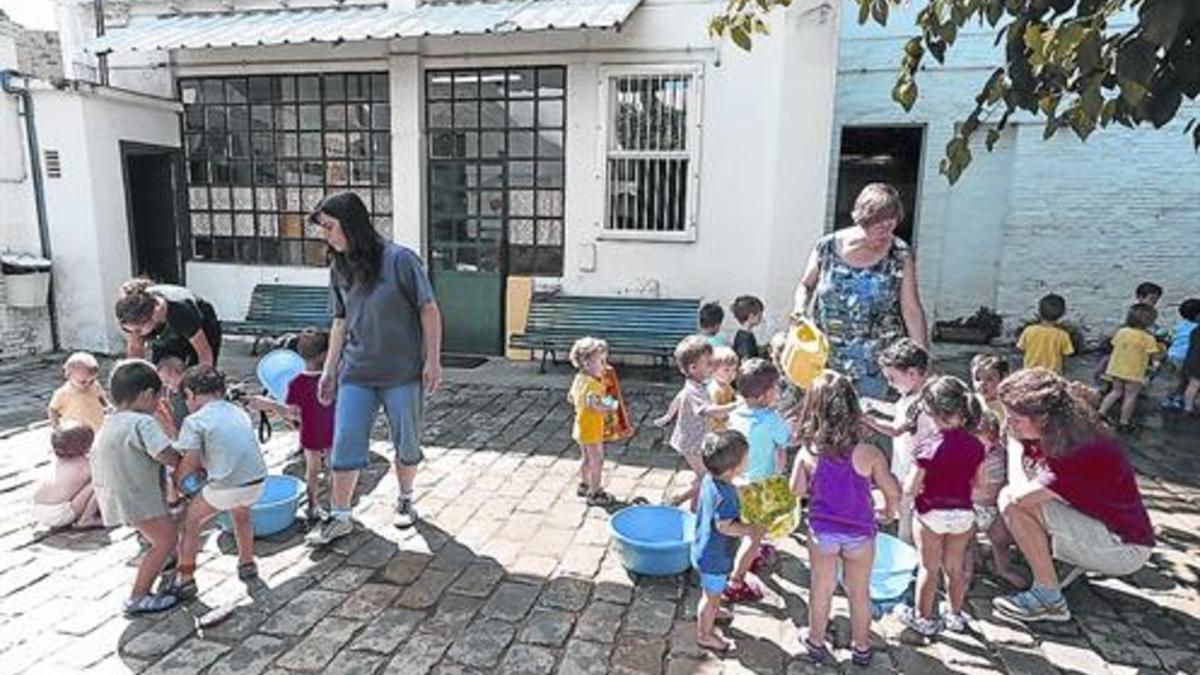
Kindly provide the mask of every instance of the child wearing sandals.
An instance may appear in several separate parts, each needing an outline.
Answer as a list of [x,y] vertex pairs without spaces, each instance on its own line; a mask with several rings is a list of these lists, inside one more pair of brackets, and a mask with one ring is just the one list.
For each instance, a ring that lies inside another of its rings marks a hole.
[[250,418],[242,408],[226,399],[226,383],[224,375],[210,366],[191,367],[185,374],[181,385],[191,414],[184,420],[176,446],[185,456],[175,474],[182,478],[203,467],[208,479],[201,492],[188,505],[180,547],[177,584],[173,591],[180,600],[192,599],[198,593],[194,577],[196,559],[200,544],[200,528],[213,516],[221,512],[230,512],[237,551],[239,579],[246,580],[256,578],[250,508],[261,495],[267,471]]
[[726,418],[735,404],[717,405],[712,402],[706,384],[713,371],[713,346],[703,336],[693,335],[682,339],[674,351],[674,357],[681,372],[686,377],[684,386],[674,398],[666,414],[653,421],[656,426],[664,427],[674,419],[675,426],[669,442],[671,447],[683,457],[694,474],[694,480],[688,490],[672,498],[671,503],[676,506],[688,501],[694,511],[702,479],[706,472],[701,453],[701,447],[711,418]]
[[734,564],[733,551],[738,538],[761,538],[763,530],[739,521],[740,506],[737,492],[732,483],[733,479],[740,474],[747,460],[748,448],[746,438],[737,431],[727,430],[708,434],[703,439],[700,454],[706,471],[701,480],[695,522],[695,532],[691,549],[691,561],[699,576],[702,593],[697,612],[697,627],[696,644],[703,649],[727,653],[731,648],[731,643],[715,629],[717,618],[728,620],[732,614],[722,611],[721,602]]
[[570,352],[570,361],[578,370],[568,394],[568,398],[575,410],[573,438],[581,448],[580,482],[577,495],[586,499],[589,506],[607,507],[613,503],[613,498],[602,489],[604,428],[605,416],[618,408],[616,401],[606,397],[603,382],[607,345],[605,341],[592,337],[582,337],[574,343]]
[[[977,426],[983,410],[979,400],[962,380],[951,376],[940,376],[930,379],[922,389],[918,406],[933,420],[937,430],[935,435],[916,449],[913,466],[905,482],[905,493],[912,496],[915,513],[913,533],[920,560],[916,591],[916,607],[900,606],[896,614],[906,626],[926,637],[935,635],[943,627],[959,633],[967,628],[967,617],[963,610],[967,591],[967,578],[964,568],[965,555],[974,538],[975,516],[972,498],[973,488],[984,482],[985,447],[972,433]],[[947,585],[948,610],[939,621],[933,613],[940,578],[944,574]]]
[[164,611],[177,604],[177,598],[171,593],[151,594],[151,586],[177,545],[177,528],[167,512],[161,482],[162,466],[177,466],[181,458],[171,447],[171,442],[153,416],[159,404],[162,383],[153,365],[143,360],[132,359],[117,363],[110,376],[109,390],[116,409],[101,428],[90,458],[94,491],[106,526],[130,525],[151,544],[139,563],[130,596],[124,603],[125,614],[132,615]]
[[849,378],[831,371],[826,371],[815,379],[807,397],[801,419],[801,433],[806,445],[796,457],[792,477],[792,488],[797,497],[809,496],[809,532],[808,547],[812,572],[808,628],[804,637],[804,647],[813,663],[833,663],[833,658],[826,644],[826,635],[839,562],[843,568],[843,584],[849,601],[853,663],[864,667],[870,663],[872,653],[869,629],[872,617],[869,593],[869,584],[874,555],[877,516],[872,499],[872,485],[882,490],[885,504],[882,516],[886,520],[894,516],[900,496],[900,488],[881,449],[859,440],[860,411],[858,396]]

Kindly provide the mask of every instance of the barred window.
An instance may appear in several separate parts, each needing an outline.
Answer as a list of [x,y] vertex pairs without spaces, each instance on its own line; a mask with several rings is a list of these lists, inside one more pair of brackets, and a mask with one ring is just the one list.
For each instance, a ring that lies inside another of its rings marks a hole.
[[694,238],[698,174],[698,67],[607,69],[602,77],[606,90],[606,200],[605,236],[687,240]]
[[188,172],[188,203],[192,259],[256,264],[324,266],[326,249],[318,227],[307,222],[306,217],[326,194],[344,190],[356,191],[370,210],[375,227],[390,238],[392,227],[389,82],[385,72],[182,79],[178,88],[184,108],[184,149]]

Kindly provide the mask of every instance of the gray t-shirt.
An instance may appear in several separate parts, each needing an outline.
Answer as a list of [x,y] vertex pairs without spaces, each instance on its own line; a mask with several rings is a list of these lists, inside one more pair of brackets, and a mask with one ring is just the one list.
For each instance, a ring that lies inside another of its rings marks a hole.
[[199,449],[209,483],[216,487],[225,489],[241,487],[266,478],[267,469],[249,416],[235,404],[222,400],[216,400],[208,403],[185,419],[175,446],[183,453]]
[[90,456],[92,483],[105,525],[112,526],[131,524],[166,515],[166,509],[162,488],[163,465],[157,460],[161,452],[170,448],[171,442],[156,420],[148,414],[125,410],[121,410],[108,417],[99,433]]
[[388,387],[420,380],[424,365],[424,346],[420,315],[421,307],[434,300],[432,287],[421,260],[411,249],[389,242],[384,244],[380,276],[373,286],[358,284],[348,288],[342,287],[334,274],[331,285],[335,318],[345,318],[347,329],[340,365],[340,379],[345,382],[369,386]]

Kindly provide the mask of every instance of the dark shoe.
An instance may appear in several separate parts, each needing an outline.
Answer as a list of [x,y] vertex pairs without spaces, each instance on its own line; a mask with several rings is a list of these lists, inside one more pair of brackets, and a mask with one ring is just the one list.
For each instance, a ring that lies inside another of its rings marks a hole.
[[124,604],[123,609],[125,616],[129,617],[162,612],[174,607],[180,601],[175,595],[168,593],[160,593],[151,595],[145,595],[135,599],[127,599]]
[[255,561],[252,561],[244,563],[239,563],[237,570],[239,580],[246,581],[258,578],[258,569]]
[[178,583],[163,591],[163,594],[168,594],[173,596],[182,602],[190,601],[198,596],[198,587],[194,578],[192,578],[180,583]]
[[610,494],[602,490],[597,490],[597,491],[587,496],[587,505],[590,506],[605,508],[611,506],[615,500]]

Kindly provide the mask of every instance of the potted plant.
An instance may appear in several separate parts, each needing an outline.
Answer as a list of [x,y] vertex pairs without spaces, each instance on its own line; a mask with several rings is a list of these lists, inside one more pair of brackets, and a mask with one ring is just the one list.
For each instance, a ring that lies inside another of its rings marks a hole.
[[943,342],[948,342],[970,344],[987,344],[993,339],[1001,334],[1003,327],[1003,318],[993,310],[985,306],[981,306],[974,315],[967,317],[961,317],[953,320],[936,322],[934,328],[934,339]]

